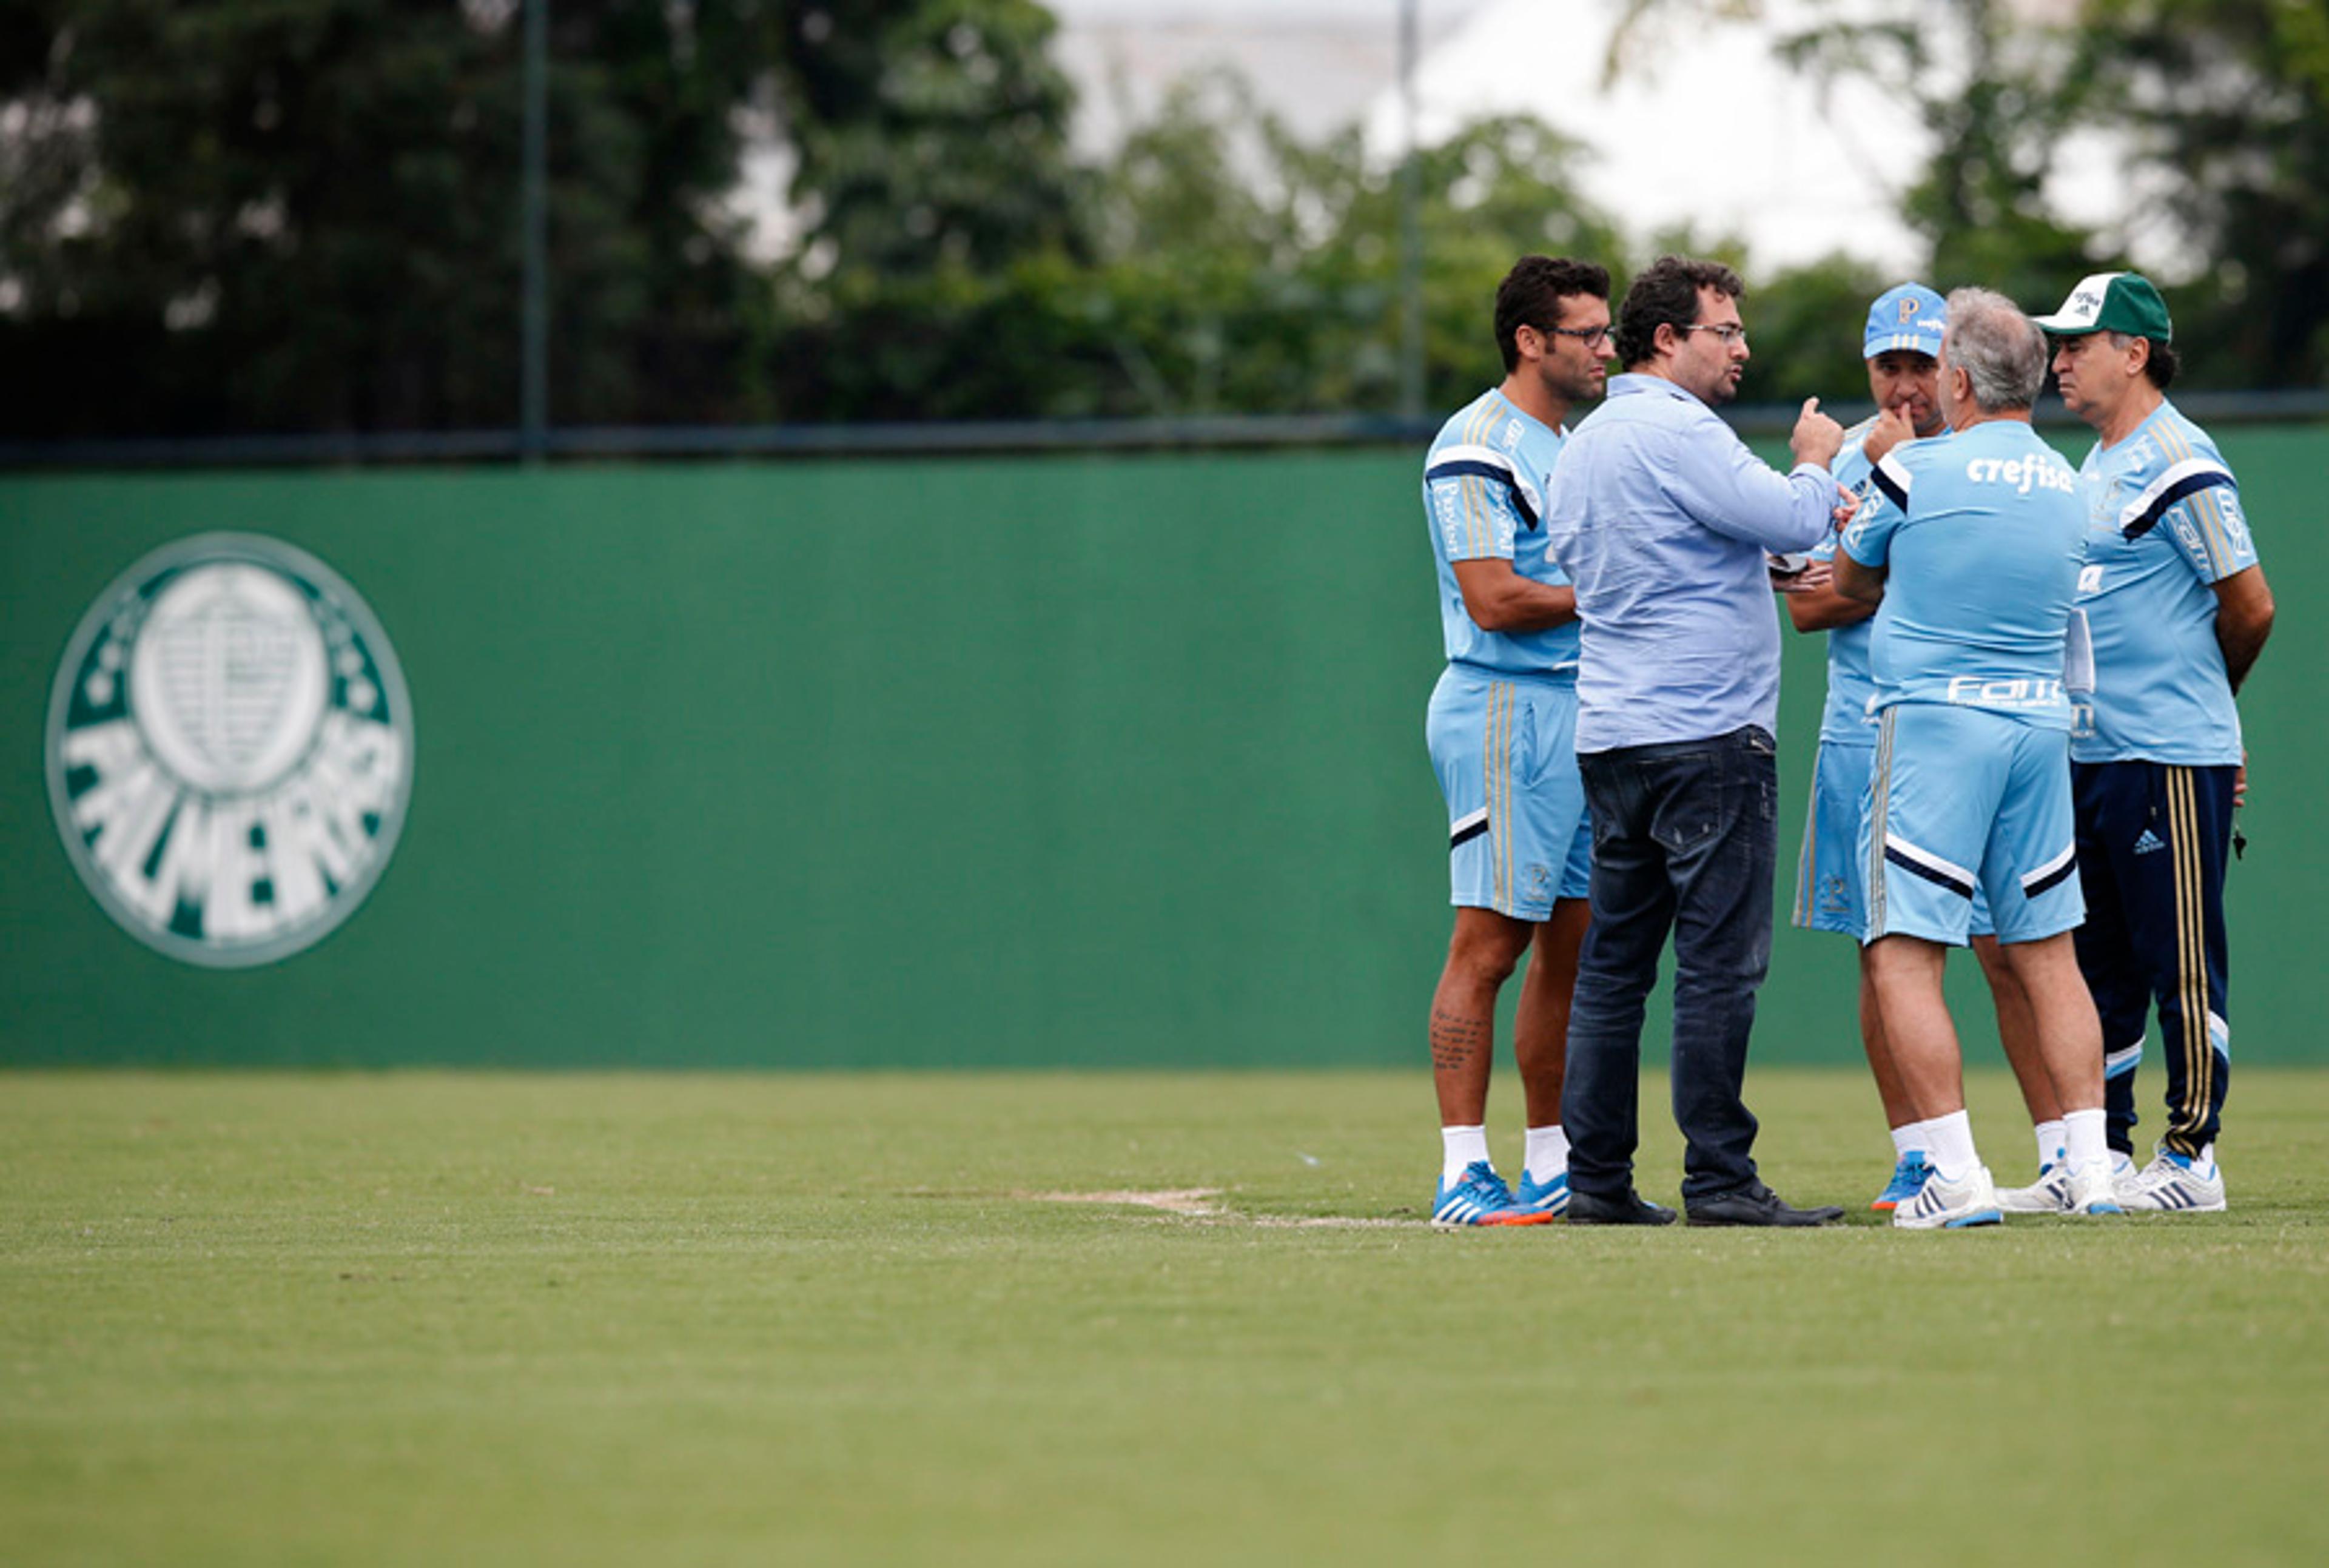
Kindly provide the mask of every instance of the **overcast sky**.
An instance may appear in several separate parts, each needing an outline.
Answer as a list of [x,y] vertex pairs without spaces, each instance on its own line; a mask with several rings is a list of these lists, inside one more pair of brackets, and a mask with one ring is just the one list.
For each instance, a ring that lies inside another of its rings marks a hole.
[[[1421,0],[1424,55],[1418,83],[1422,137],[1429,142],[1487,112],[1528,111],[1593,148],[1579,179],[1586,194],[1638,235],[1686,222],[1702,234],[1737,233],[1748,241],[1754,267],[1777,269],[1841,250],[1893,272],[1909,267],[1923,248],[1892,213],[1930,152],[1914,113],[1862,83],[1846,82],[1826,95],[1773,57],[1771,38],[1835,14],[1835,3],[1764,0],[1762,22],[1730,23],[1668,19],[1645,31],[1638,68],[1605,88],[1602,66],[1623,0]],[[1061,61],[1086,83],[1083,139],[1108,139],[1127,106],[1112,96],[1129,82],[1136,113],[1167,80],[1210,59],[1229,58],[1306,134],[1363,117],[1372,143],[1394,156],[1404,130],[1396,82],[1399,0],[1050,0],[1063,26]],[[2107,222],[2126,191],[2106,148],[2080,146],[2055,194],[2073,217]]]

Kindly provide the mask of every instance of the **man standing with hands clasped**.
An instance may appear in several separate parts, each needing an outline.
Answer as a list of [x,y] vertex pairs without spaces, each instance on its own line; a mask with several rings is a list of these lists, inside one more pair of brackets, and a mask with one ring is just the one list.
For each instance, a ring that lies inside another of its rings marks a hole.
[[2117,1214],[2105,1143],[2099,1025],[2077,966],[2070,934],[2085,914],[2077,880],[2068,760],[2071,713],[2064,675],[2086,528],[2078,477],[2030,428],[2030,411],[2043,383],[2047,351],[2039,329],[2011,303],[1989,290],[1961,288],[1948,297],[1938,390],[1949,439],[1918,442],[1900,410],[1887,410],[1866,444],[1875,485],[1891,505],[1853,521],[1835,556],[1835,585],[1849,597],[1877,602],[1871,657],[1881,732],[1861,834],[1865,904],[1865,965],[1900,1083],[1922,1125],[1931,1175],[1892,1214],[1900,1228],[1962,1228],[1999,1223],[2004,1214],[1966,1116],[1959,1044],[1941,987],[1947,948],[1967,941],[1976,889],[1984,894],[2007,966],[2021,984],[2064,1124],[2067,1212]]
[[[1573,746],[1578,637],[1573,590],[1547,557],[1541,516],[1543,486],[1573,406],[1601,394],[1609,357],[1608,273],[1596,263],[1532,255],[1520,259],[1497,289],[1494,322],[1506,377],[1447,421],[1427,460],[1423,491],[1436,559],[1447,665],[1428,708],[1427,737],[1447,808],[1454,933],[1432,1004],[1429,1035],[1444,1156],[1431,1220],[1441,1227],[1541,1223],[1561,1215],[1569,1202],[1561,1088],[1570,989],[1585,921],[1590,840]],[[1491,1161],[1485,1124],[1496,997],[1523,955],[1531,955],[1514,1019],[1513,1048],[1525,1102],[1525,1161],[1520,1192],[1511,1191]]]
[[[2244,755],[2235,695],[2272,628],[2274,603],[2230,472],[2211,439],[2164,396],[2176,371],[2169,313],[2153,284],[2136,273],[2104,273],[2084,279],[2057,313],[2036,321],[2055,340],[2052,364],[2065,404],[2098,435],[2083,466],[2087,562],[2077,600],[2092,636],[2096,691],[2071,739],[2080,874],[2089,917],[2077,939],[2078,959],[2104,1023],[2111,1145],[2120,1167],[2117,1195],[2131,1210],[2173,1213],[2222,1211],[2227,1196],[2214,1153],[2230,1067],[2228,952],[2222,901],[2233,811],[2245,789]],[[2134,1076],[2155,1003],[2166,1060],[2167,1119],[2155,1159],[2139,1172],[2133,1169]]]
[[1581,632],[1577,751],[1593,829],[1590,913],[1571,1010],[1563,1112],[1570,1140],[1570,1223],[1665,1224],[1674,1213],[1640,1199],[1633,1185],[1640,1042],[1645,1003],[1670,930],[1676,948],[1672,1080],[1674,1115],[1688,1142],[1683,1197],[1690,1220],[1704,1224],[1815,1225],[1842,1217],[1840,1208],[1793,1209],[1759,1180],[1750,1150],[1759,1126],[1740,1098],[1756,992],[1768,968],[1776,836],[1775,723],[1781,647],[1765,553],[1806,551],[1829,532],[1840,495],[1829,470],[1843,429],[1808,400],[1790,438],[1796,467],[1784,477],[1759,461],[1713,410],[1732,398],[1749,353],[1739,308],[1742,281],[1721,263],[1664,256],[1635,280],[1619,310],[1617,349],[1625,369],[1561,452],[1547,500],[1549,549],[1575,585]]

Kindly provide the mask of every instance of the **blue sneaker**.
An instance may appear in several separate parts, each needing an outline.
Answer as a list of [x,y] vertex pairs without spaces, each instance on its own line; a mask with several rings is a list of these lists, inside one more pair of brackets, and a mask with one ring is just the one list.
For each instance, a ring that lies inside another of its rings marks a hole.
[[1442,1185],[1436,1195],[1430,1223],[1442,1228],[1478,1225],[1532,1224],[1551,1220],[1553,1215],[1518,1208],[1509,1187],[1485,1159],[1469,1164],[1461,1177],[1452,1185]]
[[1551,1216],[1564,1216],[1569,1207],[1570,1195],[1567,1175],[1564,1169],[1542,1185],[1538,1184],[1523,1173],[1523,1178],[1514,1196],[1514,1205],[1518,1208]]
[[1900,1156],[1890,1182],[1870,1205],[1872,1212],[1893,1212],[1901,1204],[1912,1198],[1921,1190],[1932,1171],[1922,1151],[1911,1150]]

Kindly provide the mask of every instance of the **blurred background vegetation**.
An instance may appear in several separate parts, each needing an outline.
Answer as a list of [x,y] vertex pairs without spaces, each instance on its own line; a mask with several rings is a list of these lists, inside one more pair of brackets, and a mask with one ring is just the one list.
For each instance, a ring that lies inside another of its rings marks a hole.
[[[1357,128],[1298,137],[1236,75],[1191,76],[1105,154],[1079,154],[1070,133],[1076,93],[1056,60],[1057,18],[1036,0],[559,0],[550,14],[548,157],[551,404],[563,427],[1391,411],[1400,386],[1400,171]],[[519,0],[0,0],[0,430],[13,438],[497,429],[516,422],[521,356],[523,66]],[[2315,0],[2067,0],[2048,7],[1972,0],[1872,1],[1779,46],[1797,71],[1884,81],[1938,147],[1904,205],[1939,285],[1977,279],[2033,302],[2123,259],[2046,209],[2041,188],[2064,136],[2103,128],[2122,137],[2129,194],[2194,266],[2167,282],[2192,386],[2315,389],[2329,382],[2329,8]],[[1536,250],[1606,258],[1620,276],[1667,247],[1726,256],[1749,275],[1759,395],[1777,401],[1859,385],[1855,335],[1834,330],[1890,279],[1843,256],[1770,274],[1723,233],[1642,233],[1573,194],[1579,146],[1538,120],[1502,116],[1419,149],[1426,406],[1459,403],[1495,373],[1487,300],[1513,256]],[[738,197],[756,152],[780,167],[778,235]],[[1737,12],[1743,0],[1631,0],[1635,14]]]

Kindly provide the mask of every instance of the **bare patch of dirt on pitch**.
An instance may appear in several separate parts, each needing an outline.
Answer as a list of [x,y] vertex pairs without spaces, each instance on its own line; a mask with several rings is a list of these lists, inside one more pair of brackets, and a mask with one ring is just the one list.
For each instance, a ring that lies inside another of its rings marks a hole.
[[1208,1218],[1226,1216],[1229,1213],[1215,1201],[1221,1196],[1221,1189],[1195,1188],[1192,1189],[1121,1190],[1082,1193],[1062,1192],[1030,1192],[1013,1195],[1026,1200],[1148,1208],[1188,1217]]
[[1196,1188],[1193,1189],[1124,1190],[1092,1192],[1029,1192],[1012,1195],[1024,1200],[1146,1208],[1186,1218],[1249,1223],[1257,1228],[1285,1229],[1372,1229],[1410,1227],[1414,1221],[1371,1217],[1255,1215],[1242,1214],[1220,1204],[1221,1189]]

